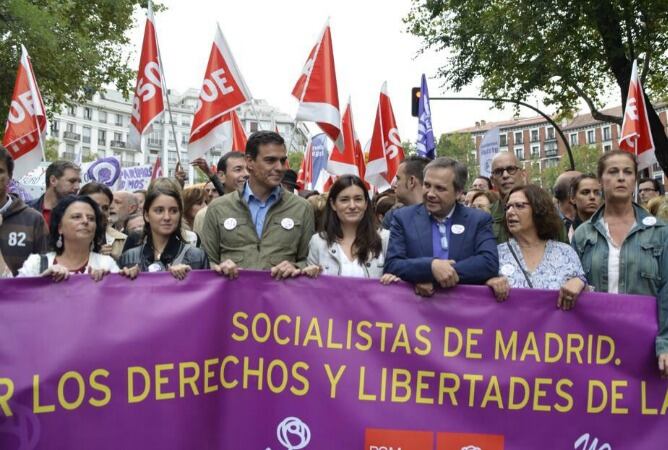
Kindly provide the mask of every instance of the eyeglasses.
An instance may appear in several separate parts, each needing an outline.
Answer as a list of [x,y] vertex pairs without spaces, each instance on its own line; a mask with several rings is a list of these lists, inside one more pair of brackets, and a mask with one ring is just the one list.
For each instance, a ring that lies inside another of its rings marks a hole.
[[531,205],[530,204],[529,202],[517,202],[515,203],[509,203],[505,205],[505,210],[506,212],[513,208],[518,211],[520,211],[524,210]]
[[508,166],[506,167],[494,169],[491,174],[496,177],[500,177],[507,171],[510,176],[514,175],[520,168],[516,166]]
[[444,223],[440,223],[439,221],[438,226],[439,234],[441,235],[440,242],[440,243],[442,250],[448,251],[449,245],[446,232],[446,224]]

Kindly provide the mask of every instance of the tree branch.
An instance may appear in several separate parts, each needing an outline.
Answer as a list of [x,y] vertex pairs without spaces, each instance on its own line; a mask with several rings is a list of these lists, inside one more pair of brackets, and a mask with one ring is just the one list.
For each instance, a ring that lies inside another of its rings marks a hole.
[[595,105],[593,100],[588,96],[584,90],[580,88],[577,84],[573,83],[569,85],[578,95],[581,98],[585,101],[589,108],[593,118],[600,121],[605,122],[615,123],[621,126],[622,124],[622,117],[605,114],[601,112]]

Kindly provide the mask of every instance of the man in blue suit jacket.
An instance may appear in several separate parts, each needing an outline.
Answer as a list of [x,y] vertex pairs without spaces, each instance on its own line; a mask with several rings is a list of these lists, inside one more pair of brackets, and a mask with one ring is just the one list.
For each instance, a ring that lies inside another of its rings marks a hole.
[[463,190],[467,176],[467,170],[464,165],[450,158],[440,157],[425,166],[423,190],[424,203],[397,209],[390,227],[390,239],[384,270],[416,285],[416,293],[427,296],[432,295],[435,286],[452,287],[458,284],[482,284],[498,274],[498,259],[497,244],[492,231],[492,217],[487,213],[458,204],[456,200]]

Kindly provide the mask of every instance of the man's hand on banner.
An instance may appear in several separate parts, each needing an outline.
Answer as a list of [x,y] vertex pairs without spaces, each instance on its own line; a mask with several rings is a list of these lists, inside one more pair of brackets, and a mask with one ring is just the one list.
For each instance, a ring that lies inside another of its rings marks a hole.
[[459,281],[458,275],[453,266],[454,262],[453,260],[434,259],[432,262],[432,273],[437,282],[440,286],[445,288],[454,287]]
[[231,259],[227,259],[219,264],[213,264],[211,268],[217,273],[226,276],[232,280],[238,278],[239,274],[239,270],[237,265]]
[[271,268],[271,276],[277,280],[297,277],[301,274],[301,270],[299,269],[290,262],[286,260],[282,262]]
[[424,282],[426,283],[419,283],[415,284],[415,293],[420,296],[427,297],[431,297],[434,293],[435,292],[433,283],[429,282]]

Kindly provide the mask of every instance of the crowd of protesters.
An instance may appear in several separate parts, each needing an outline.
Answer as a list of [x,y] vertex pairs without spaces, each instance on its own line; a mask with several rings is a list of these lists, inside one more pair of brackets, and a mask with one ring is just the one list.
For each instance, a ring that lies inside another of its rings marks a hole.
[[60,282],[75,273],[88,273],[96,281],[113,272],[132,279],[144,272],[167,271],[181,281],[190,270],[211,269],[234,280],[242,269],[268,270],[276,280],[302,276],[334,275],[378,279],[383,285],[403,280],[412,284],[417,295],[425,296],[461,284],[488,285],[499,302],[507,300],[513,288],[555,289],[555,308],[573,310],[582,291],[651,295],[657,298],[659,326],[656,348],[660,372],[668,377],[668,227],[663,220],[668,216],[668,208],[661,184],[650,178],[639,179],[635,156],[615,150],[601,155],[596,174],[561,173],[551,192],[527,182],[525,170],[512,152],[497,154],[492,163],[490,179],[479,175],[465,192],[468,176],[465,165],[445,156],[431,161],[414,155],[403,160],[391,189],[371,197],[368,185],[355,175],[340,176],[325,195],[308,190],[295,193],[296,173],[285,169],[287,154],[284,140],[277,132],[259,131],[249,137],[245,153],[231,152],[221,157],[215,174],[203,158],[192,162],[208,177],[208,182],[183,188],[183,177],[154,179],[147,191],[113,192],[106,186],[92,181],[81,187],[80,168],[69,161],[56,161],[47,168],[44,195],[27,204],[8,190],[14,164],[8,151],[0,146],[0,277],[44,276]]

